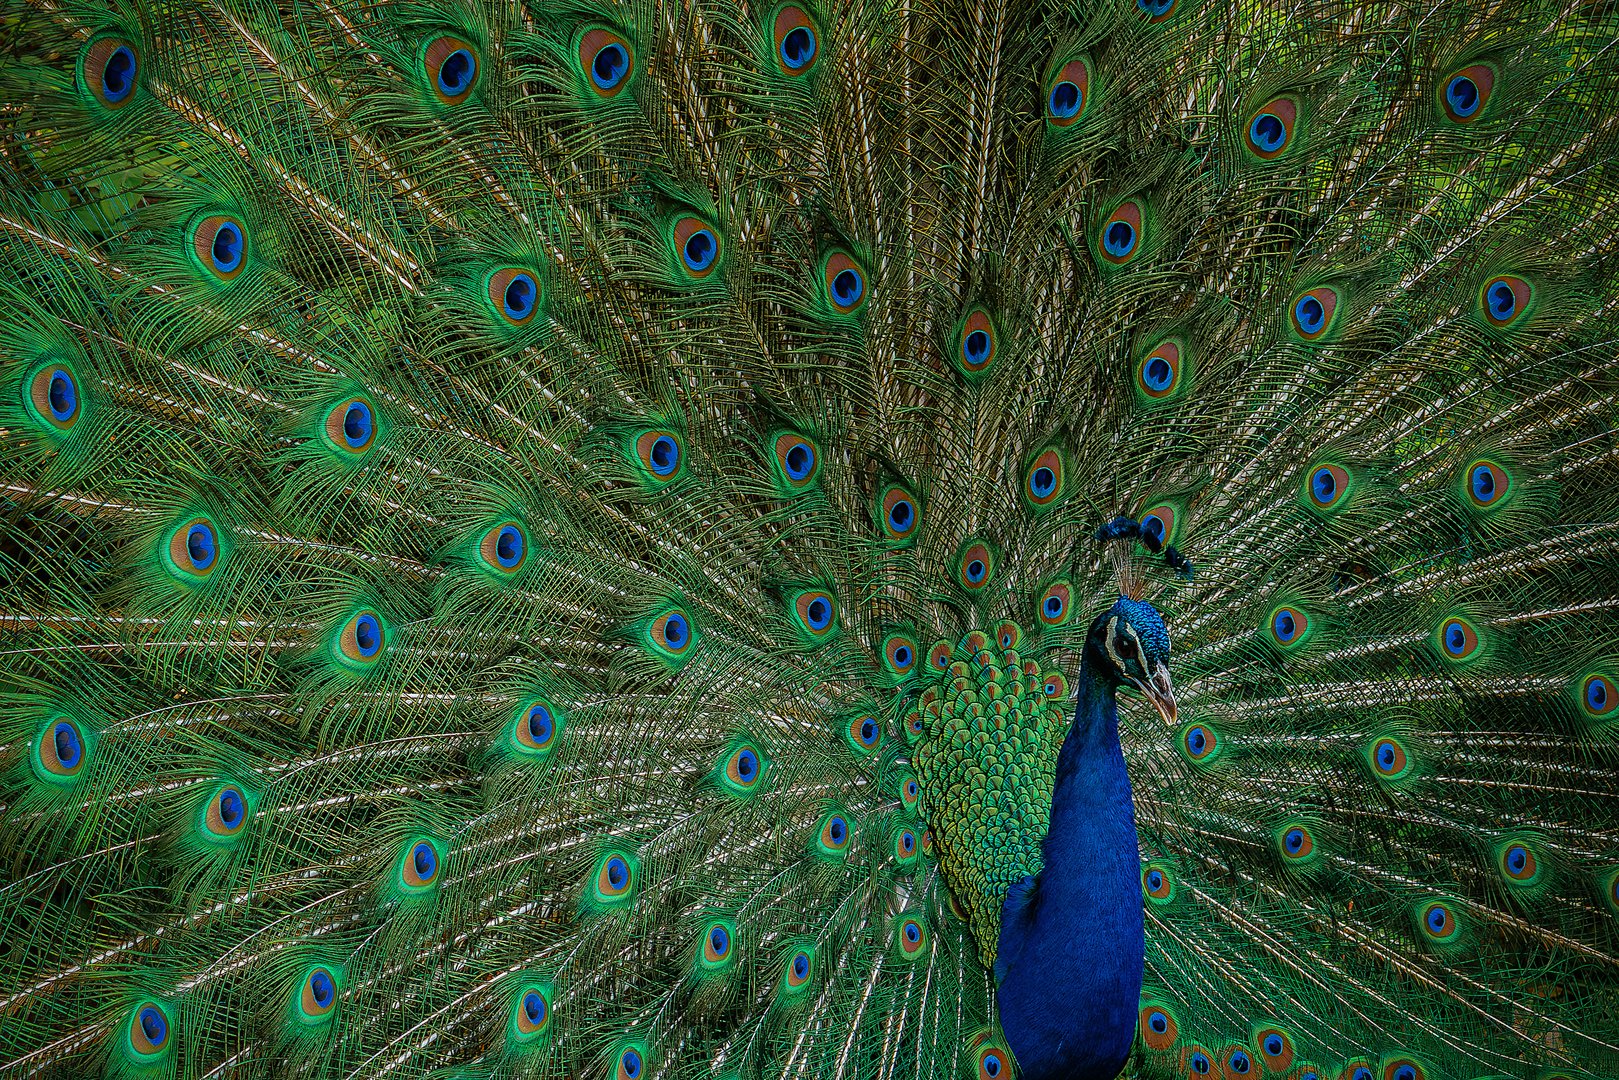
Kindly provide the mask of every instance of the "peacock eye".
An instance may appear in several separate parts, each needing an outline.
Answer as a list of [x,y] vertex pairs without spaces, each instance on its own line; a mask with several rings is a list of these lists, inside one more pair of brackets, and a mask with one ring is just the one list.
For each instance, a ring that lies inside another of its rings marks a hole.
[[1123,635],[1117,635],[1114,642],[1116,654],[1122,659],[1127,661],[1134,660],[1138,654],[1138,647],[1134,638]]

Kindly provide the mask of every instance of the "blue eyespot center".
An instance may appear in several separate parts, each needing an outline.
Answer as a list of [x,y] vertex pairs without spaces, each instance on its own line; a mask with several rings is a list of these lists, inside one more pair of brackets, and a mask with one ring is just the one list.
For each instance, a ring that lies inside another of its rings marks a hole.
[[1306,334],[1313,335],[1319,333],[1325,325],[1325,308],[1319,299],[1311,294],[1300,298],[1295,307],[1295,315],[1300,328]]
[[621,1057],[621,1067],[623,1074],[631,1080],[635,1080],[640,1075],[642,1063],[639,1053],[632,1049],[627,1049]]
[[863,720],[860,727],[860,737],[862,742],[869,744],[873,743],[877,740],[879,732],[878,726],[873,718],[868,717]]
[[1149,1015],[1148,1024],[1149,1028],[1160,1035],[1168,1031],[1168,1020],[1166,1014],[1161,1011],[1155,1010]]
[[368,614],[363,614],[356,619],[354,630],[355,643],[361,655],[368,658],[377,652],[381,643],[381,627],[375,616]]
[[833,817],[829,823],[828,833],[833,845],[842,845],[847,835],[847,827],[845,821],[840,817]]
[[831,606],[825,599],[817,598],[808,603],[806,611],[808,625],[815,630],[824,630],[831,622]]
[[780,47],[780,56],[787,69],[797,72],[807,66],[814,58],[817,48],[815,34],[807,26],[799,26],[794,28],[783,37]]
[[524,539],[522,534],[515,526],[507,525],[501,528],[496,540],[495,550],[497,560],[503,568],[510,569],[516,567],[524,558]]
[[809,960],[806,954],[800,953],[795,955],[792,962],[792,968],[795,976],[800,979],[806,978],[809,970]]
[[1156,891],[1162,888],[1164,879],[1160,871],[1154,870],[1148,873],[1147,883],[1150,890]]
[[330,975],[323,970],[316,970],[310,977],[309,984],[312,996],[316,1004],[323,1009],[331,1005],[334,995],[334,986]]
[[1317,470],[1312,477],[1312,490],[1317,501],[1325,503],[1333,500],[1337,493],[1337,481],[1330,468],[1323,467]]
[[847,307],[851,306],[859,300],[863,292],[863,283],[859,274],[851,269],[844,269],[835,275],[832,285],[833,298],[840,306]]
[[1517,304],[1516,296],[1510,285],[1502,280],[1492,283],[1486,292],[1486,299],[1493,317],[1500,322],[1512,316]]
[[787,452],[785,456],[785,468],[789,477],[794,480],[802,480],[809,476],[814,467],[814,453],[807,443],[800,442],[794,444]]
[[718,249],[717,240],[712,232],[706,229],[699,229],[691,234],[686,241],[683,250],[683,258],[687,266],[696,273],[705,270],[715,261]]
[[1116,220],[1109,224],[1104,235],[1104,248],[1111,256],[1120,257],[1127,255],[1135,247],[1136,233],[1134,228],[1128,221]]
[[1447,650],[1454,655],[1459,655],[1465,650],[1465,633],[1460,624],[1454,622],[1447,625],[1445,632],[1445,645]]
[[1370,1069],[1365,1067],[1358,1067],[1353,1074],[1353,1080],[1373,1080],[1373,1075]]
[[520,321],[526,319],[533,313],[537,296],[537,286],[533,278],[524,272],[514,276],[507,284],[503,294],[503,305],[505,313],[509,318]]
[[1273,625],[1277,637],[1285,643],[1292,641],[1297,632],[1296,620],[1290,611],[1283,610],[1276,614]]
[[526,1017],[531,1024],[538,1024],[545,1014],[546,1005],[542,996],[534,991],[529,991],[524,995],[522,1006]]
[[1050,496],[1056,489],[1056,476],[1053,470],[1043,465],[1034,471],[1031,477],[1031,491],[1036,497],[1043,498]]
[[913,850],[915,842],[914,836],[910,831],[906,831],[901,834],[900,846],[903,853],[908,854]]
[[1519,845],[1515,845],[1508,850],[1506,861],[1508,868],[1515,873],[1521,873],[1525,868],[1528,861],[1528,854],[1526,849]]
[[1607,681],[1599,676],[1589,679],[1586,688],[1586,700],[1588,707],[1594,711],[1601,711],[1608,705],[1610,693]]
[[1394,1071],[1393,1080],[1416,1080],[1416,1071],[1411,1065],[1402,1065]]
[[149,1006],[141,1009],[138,1018],[141,1029],[147,1040],[155,1046],[159,1046],[166,1040],[167,1022],[161,1011]]
[[610,886],[615,889],[622,889],[628,880],[628,866],[622,858],[615,856],[608,861],[607,868],[607,878]]
[[912,662],[912,654],[911,649],[907,646],[901,645],[894,650],[893,657],[894,663],[896,667],[901,669],[908,668]]
[[1288,831],[1284,838],[1284,845],[1289,853],[1296,854],[1301,850],[1304,844],[1304,834],[1301,829],[1295,828]]
[[914,509],[910,501],[902,499],[894,503],[889,513],[889,525],[893,531],[901,533],[908,531],[914,520]]
[[991,344],[990,334],[983,330],[974,330],[965,336],[963,343],[963,356],[967,363],[974,366],[982,365],[989,359]]
[[1228,1063],[1232,1071],[1241,1074],[1249,1073],[1251,1066],[1251,1061],[1244,1051],[1238,1050],[1231,1053]]
[[1143,369],[1143,380],[1149,388],[1155,391],[1163,391],[1169,388],[1173,380],[1173,366],[1162,356],[1155,355],[1149,358]]
[[729,937],[724,927],[714,926],[710,933],[710,945],[713,952],[718,956],[722,957],[728,952],[729,944]]
[[680,451],[678,443],[670,436],[664,435],[654,440],[649,452],[650,467],[655,474],[661,477],[673,474],[679,465]]
[[213,565],[217,554],[215,537],[213,531],[207,524],[195,523],[188,530],[186,541],[187,554],[194,568],[200,571],[206,570]]
[[412,853],[412,860],[417,876],[424,880],[429,880],[435,875],[437,858],[432,846],[424,842],[416,844]]
[[1444,932],[1448,917],[1448,913],[1443,907],[1435,906],[1428,911],[1427,918],[1427,925],[1436,934]]
[[907,940],[913,943],[919,942],[921,935],[920,928],[915,922],[907,922],[904,927],[904,934]]
[[1078,85],[1070,80],[1061,80],[1054,85],[1049,95],[1049,107],[1053,116],[1059,119],[1069,119],[1077,115],[1083,102],[1083,95]]
[[669,615],[664,624],[664,641],[671,648],[678,649],[684,646],[689,637],[689,627],[684,616],[677,613]]
[[591,71],[592,79],[600,89],[609,90],[618,85],[628,71],[629,61],[627,52],[623,46],[617,43],[610,43],[598,51],[592,63]]
[[1137,0],[1138,8],[1152,16],[1159,17],[1168,13],[1174,6],[1176,0]]
[[371,411],[365,403],[355,400],[349,404],[345,412],[343,423],[344,440],[352,448],[358,449],[366,445],[371,439],[373,432],[373,421]]
[[48,403],[52,418],[58,422],[66,422],[72,418],[77,409],[77,391],[72,376],[64,369],[56,369],[51,373],[47,396]]
[[997,1077],[1001,1070],[1001,1063],[998,1057],[991,1055],[984,1058],[983,1063],[983,1068],[986,1074],[991,1077]]
[[227,788],[218,795],[218,812],[221,823],[228,829],[234,829],[242,823],[244,817],[245,809],[241,793],[234,789]]
[[465,48],[459,48],[450,53],[442,62],[437,79],[439,88],[447,97],[455,97],[461,95],[469,88],[475,74],[476,62],[469,50]]
[[1047,616],[1051,618],[1055,618],[1061,615],[1063,608],[1063,602],[1059,596],[1053,595],[1047,597],[1044,603],[1044,610]]
[[1386,771],[1394,768],[1397,758],[1397,751],[1393,744],[1385,741],[1379,744],[1377,748],[1377,761],[1380,767]]
[[108,103],[115,104],[125,98],[133,88],[135,80],[136,60],[133,51],[127,46],[119,46],[108,57],[103,68],[102,81],[103,94]]
[[1446,99],[1453,113],[1459,117],[1470,117],[1477,109],[1480,102],[1479,89],[1472,79],[1464,75],[1457,75],[1450,80],[1446,88]]
[[1481,502],[1488,502],[1493,500],[1497,491],[1497,486],[1493,472],[1488,466],[1480,465],[1474,468],[1471,477],[1471,484],[1474,496]]
[[750,749],[745,749],[740,752],[737,761],[737,774],[745,782],[751,781],[758,772],[758,761],[756,753]]
[[1250,137],[1254,145],[1266,153],[1273,153],[1281,147],[1286,140],[1286,129],[1281,119],[1273,114],[1266,112],[1255,117],[1250,126]]
[[226,221],[219,225],[212,241],[211,250],[212,261],[216,269],[223,273],[228,273],[234,270],[240,265],[244,246],[243,235],[239,227],[234,222]]
[[554,721],[548,709],[542,705],[536,705],[529,711],[527,719],[529,733],[533,741],[540,744],[544,744],[550,740],[554,732]]
[[59,721],[53,728],[52,737],[55,754],[58,762],[63,768],[70,769],[75,768],[80,762],[82,755],[82,744],[78,733],[73,725],[65,721]]
[[1195,756],[1204,753],[1207,747],[1207,735],[1202,727],[1194,727],[1187,732],[1186,739],[1186,744],[1190,752]]
[[1283,1040],[1277,1034],[1271,1034],[1266,1039],[1264,1043],[1264,1048],[1267,1055],[1274,1057],[1280,1055],[1283,1051],[1284,1047]]
[[985,563],[980,559],[973,559],[968,564],[966,570],[966,575],[968,580],[973,583],[977,583],[983,580],[987,569]]
[[[1208,1074],[1211,1064],[1206,1055],[1199,1052],[1192,1055],[1189,1062],[1192,1071],[1200,1075]],[[1145,5],[1146,0],[1140,0]]]

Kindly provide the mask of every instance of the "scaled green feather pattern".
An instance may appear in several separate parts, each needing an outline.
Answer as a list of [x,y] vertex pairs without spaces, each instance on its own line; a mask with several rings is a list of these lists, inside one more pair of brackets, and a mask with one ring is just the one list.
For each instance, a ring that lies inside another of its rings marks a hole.
[[1178,726],[1131,697],[1119,707],[1142,860],[1146,971],[1131,1076],[1140,1080],[1602,1080],[1619,1074],[1619,65],[1619,5],[1609,0],[1305,0],[1288,6],[1237,0],[0,0],[0,1077],[885,1080],[1013,1076],[993,972],[1004,897],[1041,864],[1054,772],[1090,621],[1119,597],[1120,570],[1092,538],[1116,514],[1137,519],[1196,566],[1187,579],[1141,545],[1125,577],[1165,615]]

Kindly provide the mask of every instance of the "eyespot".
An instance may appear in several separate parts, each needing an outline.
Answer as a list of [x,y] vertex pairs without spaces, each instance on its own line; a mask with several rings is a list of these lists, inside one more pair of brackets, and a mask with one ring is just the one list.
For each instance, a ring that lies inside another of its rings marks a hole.
[[36,750],[36,760],[47,775],[59,782],[78,776],[88,762],[89,750],[77,724],[72,720],[59,716],[45,725],[41,732]]
[[1509,474],[1495,463],[1482,459],[1467,466],[1465,481],[1467,494],[1473,506],[1480,509],[1489,509],[1501,505],[1509,495],[1511,480]]
[[984,587],[992,578],[994,567],[994,559],[987,546],[982,543],[972,543],[964,550],[958,560],[958,584],[967,589],[975,591]]
[[580,63],[588,85],[597,95],[605,99],[615,98],[629,84],[634,68],[634,51],[626,40],[613,32],[599,26],[588,30],[581,36],[578,51]]
[[1615,683],[1608,676],[1598,673],[1592,673],[1585,677],[1580,686],[1580,702],[1586,714],[1594,718],[1606,717],[1614,713],[1619,707],[1619,690],[1616,690]]
[[823,821],[817,838],[822,854],[841,856],[846,850],[850,839],[851,829],[846,818],[839,814],[830,814]]
[[170,534],[167,550],[168,560],[182,579],[189,581],[205,579],[215,570],[219,562],[220,550],[218,532],[207,518],[198,517],[183,523]]
[[1515,322],[1528,311],[1533,297],[1533,289],[1530,283],[1521,277],[1504,275],[1495,277],[1486,282],[1480,292],[1480,309],[1488,325],[1503,329]]
[[386,637],[385,625],[375,612],[364,610],[356,614],[343,626],[338,635],[338,645],[341,655],[354,664],[367,665],[377,660],[383,653]]
[[139,55],[134,43],[112,35],[93,38],[81,51],[78,68],[81,85],[101,106],[109,110],[117,110],[132,102],[139,79]]
[[1385,1062],[1382,1072],[1383,1080],[1426,1080],[1425,1071],[1420,1064],[1408,1058],[1398,1057]]
[[1025,471],[1024,482],[1024,495],[1034,507],[1046,507],[1056,502],[1063,495],[1064,473],[1062,456],[1056,449],[1048,449],[1035,458]]
[[965,318],[958,334],[957,351],[957,360],[966,374],[975,375],[988,369],[995,359],[998,343],[998,335],[993,322],[987,312],[982,309],[973,309]]
[[203,818],[204,825],[208,832],[217,838],[227,838],[239,835],[246,824],[248,813],[247,799],[241,789],[233,785],[227,785],[215,792],[206,803]]
[[1511,840],[1497,848],[1497,866],[1507,883],[1517,885],[1525,885],[1535,883],[1540,875],[1540,864],[1533,848],[1528,842],[1521,840]]
[[1164,22],[1174,14],[1179,5],[1179,0],[1137,0],[1137,8],[1148,17],[1149,24],[1156,24]]
[[1138,1025],[1143,1041],[1150,1050],[1161,1051],[1172,1049],[1178,1037],[1178,1023],[1168,1009],[1156,1003],[1142,1005],[1138,1014]]
[[799,76],[807,74],[812,68],[818,56],[819,44],[815,25],[806,13],[795,5],[788,5],[778,9],[772,24],[772,33],[776,62],[785,75]]
[[540,287],[535,276],[527,270],[513,267],[493,271],[487,279],[486,288],[489,303],[494,311],[503,321],[512,326],[524,326],[532,321],[539,308]]
[[551,1009],[548,995],[543,987],[532,986],[524,988],[518,995],[513,1015],[513,1022],[520,1036],[536,1036],[547,1028],[550,1019]]
[[418,839],[408,844],[401,865],[400,878],[407,889],[420,890],[429,888],[436,882],[440,867],[440,855],[434,843],[425,839]]
[[1357,1062],[1346,1066],[1341,1075],[1350,1080],[1374,1080],[1374,1075],[1370,1066],[1364,1063]]
[[995,639],[1000,648],[1004,651],[1016,650],[1020,646],[1022,639],[1022,629],[1017,623],[1010,621],[1003,621],[996,629]]
[[512,574],[521,568],[526,559],[526,540],[523,531],[516,523],[508,522],[487,530],[480,543],[480,554],[486,565],[503,573]]
[[1226,1069],[1229,1075],[1237,1077],[1246,1077],[1252,1072],[1253,1066],[1252,1060],[1246,1051],[1240,1048],[1236,1048],[1229,1051],[1226,1057]]
[[1050,699],[1059,701],[1066,700],[1068,693],[1068,686],[1065,676],[1057,672],[1051,672],[1046,674],[1042,689],[1044,696]]
[[1098,235],[1098,250],[1102,259],[1113,265],[1124,265],[1139,253],[1142,234],[1142,208],[1136,200],[1129,200],[1122,204],[1103,222]]
[[915,861],[918,851],[918,843],[916,835],[912,829],[902,829],[895,835],[893,848],[895,859],[903,866],[908,865]]
[[1001,1047],[990,1045],[979,1047],[978,1056],[978,1072],[979,1080],[1010,1080],[1013,1074],[1010,1055]]
[[636,1048],[626,1048],[620,1053],[617,1068],[617,1080],[640,1080],[643,1070],[643,1059],[641,1054]]
[[1382,737],[1373,741],[1367,751],[1368,760],[1374,774],[1382,779],[1395,780],[1402,778],[1410,771],[1412,763],[1402,743],[1394,737]]
[[1149,900],[1161,903],[1172,899],[1174,891],[1174,877],[1167,868],[1157,863],[1149,863],[1143,868],[1142,877],[1143,891]]
[[748,794],[757,789],[767,768],[767,763],[755,746],[750,743],[744,743],[733,748],[721,763],[725,785],[736,794]]
[[1298,106],[1294,100],[1284,96],[1275,99],[1264,106],[1252,117],[1246,131],[1246,141],[1249,151],[1262,159],[1271,160],[1286,152],[1291,143],[1297,118]]
[[439,102],[445,105],[459,105],[469,99],[475,88],[479,74],[479,54],[475,46],[457,37],[442,35],[428,41],[423,47],[422,58],[423,68],[428,86]]
[[1310,858],[1315,852],[1315,842],[1311,831],[1308,826],[1301,824],[1292,824],[1283,828],[1278,834],[1279,849],[1284,858],[1296,862],[1301,862]]
[[519,707],[514,720],[513,734],[519,746],[529,751],[542,754],[550,751],[559,732],[560,726],[559,717],[547,702],[535,700]]
[[815,443],[804,437],[790,432],[777,436],[774,445],[774,451],[776,466],[782,478],[789,487],[795,489],[804,489],[815,481],[819,468],[819,456]]
[[1211,761],[1220,746],[1220,741],[1213,727],[1205,724],[1191,724],[1183,730],[1180,743],[1183,753],[1193,762],[1202,763]]
[[240,275],[247,262],[247,231],[240,221],[228,215],[212,214],[198,219],[192,229],[192,250],[197,261],[203,270],[219,281],[233,281]]
[[307,975],[302,984],[299,995],[299,1006],[305,1019],[318,1019],[329,1015],[336,1006],[338,989],[337,982],[331,971],[324,967],[314,967]]
[[835,599],[827,592],[820,590],[801,591],[795,598],[793,610],[800,628],[814,638],[826,638],[836,629],[837,608]]
[[1477,633],[1471,624],[1465,619],[1453,616],[1443,621],[1440,626],[1437,635],[1443,655],[1450,659],[1459,661],[1470,659],[1477,653],[1480,643]]
[[877,749],[882,742],[882,727],[876,717],[870,714],[860,714],[849,720],[847,735],[856,751],[867,752]]
[[788,987],[795,988],[802,986],[809,981],[812,971],[812,958],[808,950],[800,950],[789,958],[785,967],[784,978]]
[[920,785],[915,776],[903,776],[900,786],[900,798],[903,808],[908,812],[913,812],[917,809],[920,799]]
[[[1201,1077],[1209,1074],[1212,1068],[1212,1061],[1206,1052],[1200,1048],[1190,1048],[1185,1059],[1189,1074]],[[1138,0],[1139,4],[1148,0]]]
[[677,657],[685,654],[692,644],[695,636],[688,616],[681,610],[675,609],[660,616],[653,622],[649,630],[649,637],[653,647],[668,655]]
[[1140,523],[1144,542],[1150,540],[1149,549],[1155,547],[1160,550],[1166,546],[1172,545],[1177,539],[1176,526],[1178,522],[1178,514],[1174,505],[1162,504],[1151,508],[1141,514]]
[[71,367],[62,362],[53,362],[45,365],[34,372],[28,383],[28,403],[34,416],[51,429],[64,432],[70,430],[78,421],[82,413],[82,400],[77,379]]
[[947,670],[952,661],[952,651],[948,642],[942,640],[935,643],[930,649],[928,663],[930,668],[937,671]]
[[866,281],[863,269],[847,253],[836,251],[827,257],[823,270],[823,278],[829,303],[840,313],[850,314],[860,309],[866,300]]
[[1283,1031],[1278,1028],[1263,1028],[1256,1034],[1255,1043],[1266,1067],[1272,1072],[1281,1073],[1292,1066],[1294,1058],[1294,1050],[1291,1038]]
[[649,430],[640,434],[635,442],[636,455],[651,481],[658,484],[669,483],[681,473],[683,464],[683,446],[677,433],[665,430]]
[[1284,605],[1271,613],[1269,625],[1271,636],[1274,641],[1285,648],[1302,643],[1309,628],[1309,620],[1307,614],[1300,609]]
[[334,447],[356,455],[362,454],[372,446],[376,436],[376,428],[372,406],[364,398],[349,398],[337,404],[327,415],[323,429],[328,440]]
[[883,650],[884,661],[891,674],[902,677],[911,673],[916,661],[916,645],[912,639],[902,634],[894,634],[885,639]]
[[604,904],[626,901],[634,885],[637,868],[634,862],[626,853],[608,852],[599,859],[594,879],[594,894],[597,901]]
[[1444,79],[1439,89],[1439,103],[1443,115],[1452,122],[1460,124],[1470,123],[1484,114],[1496,81],[1496,72],[1488,64],[1476,64],[1460,69]]
[[914,537],[920,518],[916,501],[904,487],[896,484],[888,486],[883,492],[880,504],[880,521],[887,538],[892,541],[907,541]]
[[151,1057],[165,1052],[169,1048],[170,1024],[166,1011],[157,1002],[147,1001],[137,1006],[132,1014],[128,1033],[130,1044],[135,1053],[144,1057]]
[[917,917],[905,917],[897,922],[894,932],[895,943],[899,956],[906,959],[918,957],[926,950],[928,944],[926,928]]
[[1318,340],[1323,337],[1331,326],[1339,300],[1336,290],[1325,285],[1305,291],[1295,299],[1290,312],[1293,329],[1305,340]]
[[1420,923],[1423,933],[1431,940],[1442,943],[1454,940],[1460,932],[1459,924],[1452,909],[1445,902],[1431,901],[1420,906]]
[[1088,65],[1083,58],[1067,61],[1049,80],[1046,89],[1046,122],[1056,128],[1067,128],[1077,123],[1085,113],[1089,103],[1090,73]]
[[710,226],[696,217],[686,216],[676,220],[673,231],[674,245],[684,271],[692,278],[699,280],[709,277],[718,266],[720,253],[720,242],[717,232]]
[[1180,343],[1174,340],[1167,340],[1159,344],[1142,359],[1136,371],[1137,388],[1150,400],[1163,400],[1173,395],[1180,385],[1182,368]]
[[913,710],[906,718],[906,729],[908,742],[913,743],[921,739],[926,733],[925,722],[920,711]]
[[1041,623],[1046,626],[1059,626],[1068,622],[1071,616],[1071,607],[1072,587],[1065,579],[1049,584],[1040,595],[1037,604],[1038,613]]
[[704,930],[701,948],[701,966],[711,969],[727,966],[733,955],[733,928],[724,921],[714,921]]
[[1350,490],[1350,478],[1348,472],[1337,464],[1323,463],[1312,468],[1306,477],[1306,493],[1310,501],[1316,508],[1324,510],[1337,507],[1344,501]]

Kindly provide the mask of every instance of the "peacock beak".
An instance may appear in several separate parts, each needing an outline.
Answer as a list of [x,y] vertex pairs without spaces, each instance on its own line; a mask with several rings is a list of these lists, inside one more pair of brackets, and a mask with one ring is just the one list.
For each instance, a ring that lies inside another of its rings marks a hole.
[[1155,668],[1149,681],[1139,686],[1144,695],[1152,702],[1168,726],[1174,727],[1177,717],[1177,707],[1167,665],[1161,664]]

